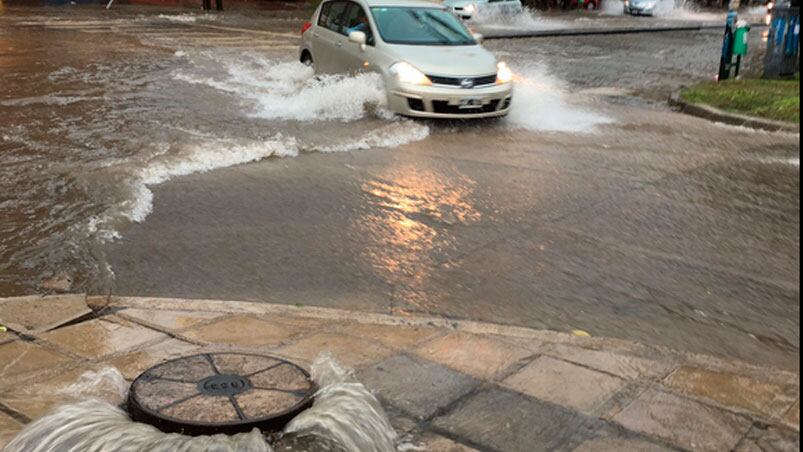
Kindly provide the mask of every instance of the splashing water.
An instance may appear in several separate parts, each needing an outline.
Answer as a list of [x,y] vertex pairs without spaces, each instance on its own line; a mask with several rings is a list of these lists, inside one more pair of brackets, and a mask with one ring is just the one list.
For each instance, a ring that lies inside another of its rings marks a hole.
[[5,452],[25,452],[108,451],[131,452],[147,450],[157,452],[265,452],[280,451],[391,452],[396,450],[396,434],[377,399],[353,377],[353,372],[342,367],[328,354],[322,354],[313,365],[311,374],[319,389],[313,407],[301,413],[289,423],[278,441],[272,446],[258,430],[232,436],[220,435],[191,437],[178,434],[166,434],[149,425],[133,422],[118,405],[126,398],[128,386],[120,373],[113,367],[86,373],[75,383],[62,390],[59,394],[73,400],[30,424],[6,446]]
[[377,399],[367,391],[364,385],[354,379],[352,372],[341,367],[330,355],[326,354],[318,359],[312,370],[312,378],[321,388],[317,394],[313,407],[297,416],[286,426],[285,433],[307,434],[333,439],[347,451],[378,452],[395,450],[396,434]]
[[[657,0],[654,12],[654,16],[665,19],[685,20],[694,21],[720,21],[725,17],[720,13],[709,13],[701,12],[696,4],[689,0]],[[624,15],[623,4],[622,0],[607,0],[602,2],[602,14],[608,16],[620,16]]]
[[480,30],[512,30],[527,31],[550,30],[563,28],[567,27],[567,22],[539,17],[537,12],[529,8],[525,8],[519,13],[515,14],[505,13],[492,9],[481,10],[472,18],[472,25],[476,25]]
[[601,14],[607,16],[620,16],[624,15],[624,6],[622,0],[608,0],[606,1],[602,1],[601,6]]
[[313,69],[296,62],[280,63],[257,54],[248,54],[233,61],[226,56],[205,54],[227,67],[226,75],[219,77],[201,77],[181,70],[175,71],[172,78],[192,84],[202,84],[252,101],[255,105],[250,115],[257,118],[308,121],[337,120],[345,122],[356,120],[367,116],[366,104],[382,108],[387,103],[381,77],[377,74],[363,74],[355,76],[333,75],[315,75]]
[[508,124],[516,128],[538,131],[579,132],[591,132],[597,126],[612,123],[610,118],[575,105],[571,102],[564,82],[551,75],[544,66],[530,63],[514,65],[514,73],[518,74],[515,81],[514,100],[513,106],[507,120]]

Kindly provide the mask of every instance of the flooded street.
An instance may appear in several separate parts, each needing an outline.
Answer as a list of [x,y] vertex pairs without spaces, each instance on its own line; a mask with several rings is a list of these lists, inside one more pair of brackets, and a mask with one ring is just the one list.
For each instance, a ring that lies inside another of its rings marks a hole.
[[[55,287],[123,295],[244,300],[336,307],[395,314],[425,314],[616,337],[798,370],[799,366],[799,135],[763,132],[711,123],[669,111],[665,100],[674,89],[716,75],[722,31],[490,40],[485,44],[518,74],[513,111],[505,120],[462,123],[399,119],[386,110],[382,82],[378,76],[318,77],[295,60],[303,12],[235,11],[220,15],[142,7],[0,7],[0,296],[45,292]],[[613,8],[609,15],[551,14],[530,16],[512,28],[607,26],[649,21],[657,23],[719,20],[713,12],[651,18],[625,18]],[[504,25],[492,20],[475,25],[486,34]],[[763,46],[758,29],[750,42],[758,55]]]

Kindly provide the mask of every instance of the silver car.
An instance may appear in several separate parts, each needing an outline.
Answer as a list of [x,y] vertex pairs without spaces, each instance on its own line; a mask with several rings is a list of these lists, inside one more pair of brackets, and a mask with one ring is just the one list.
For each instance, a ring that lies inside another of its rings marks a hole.
[[657,4],[657,0],[624,0],[624,13],[632,15],[646,15],[653,16]]
[[444,7],[431,2],[412,0],[329,0],[323,2],[316,11],[311,22],[304,25],[299,59],[304,63],[313,66],[317,73],[355,73],[365,71],[377,72],[384,78],[389,109],[405,116],[432,118],[476,118],[505,116],[509,111],[512,103],[513,75],[509,67],[480,45],[481,36],[472,34],[458,18]]

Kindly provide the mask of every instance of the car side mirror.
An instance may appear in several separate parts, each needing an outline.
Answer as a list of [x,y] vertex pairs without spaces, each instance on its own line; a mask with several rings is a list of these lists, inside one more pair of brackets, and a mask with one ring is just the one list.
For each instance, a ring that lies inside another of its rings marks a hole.
[[484,41],[484,37],[482,34],[478,33],[474,33],[473,36],[473,37],[478,44],[480,44]]
[[367,43],[367,36],[365,32],[359,31],[354,31],[349,34],[349,41],[356,44],[360,45],[361,49],[365,50]]

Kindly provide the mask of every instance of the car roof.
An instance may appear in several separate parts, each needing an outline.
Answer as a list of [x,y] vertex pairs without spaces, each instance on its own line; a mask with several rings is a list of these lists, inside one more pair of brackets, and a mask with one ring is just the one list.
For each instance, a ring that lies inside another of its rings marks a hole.
[[418,0],[359,0],[363,3],[370,7],[421,7],[438,8],[442,9],[444,8],[442,4],[436,1]]

